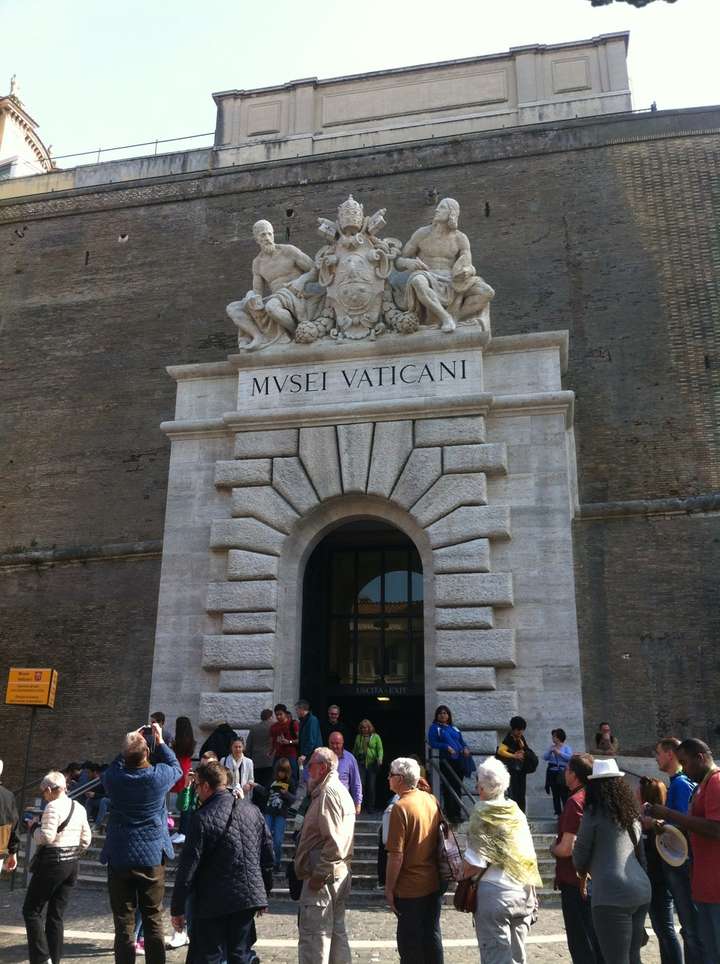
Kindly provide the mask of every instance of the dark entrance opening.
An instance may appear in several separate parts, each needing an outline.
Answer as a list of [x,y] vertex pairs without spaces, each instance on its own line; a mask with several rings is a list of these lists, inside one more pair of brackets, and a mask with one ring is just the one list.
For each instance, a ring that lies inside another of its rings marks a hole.
[[341,717],[352,733],[350,751],[360,720],[368,718],[382,738],[385,754],[385,767],[378,781],[378,806],[385,798],[387,764],[396,756],[424,755],[424,735],[423,573],[418,551],[410,539],[397,529],[381,521],[365,520],[336,528],[316,548],[307,563],[304,581],[301,668],[301,694],[309,699],[318,718],[324,722],[328,705],[335,703],[341,707]]

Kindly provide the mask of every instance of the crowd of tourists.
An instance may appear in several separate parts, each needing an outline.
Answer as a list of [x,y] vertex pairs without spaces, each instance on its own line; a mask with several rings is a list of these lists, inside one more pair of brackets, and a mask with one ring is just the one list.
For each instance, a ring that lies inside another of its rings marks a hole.
[[[397,920],[397,947],[401,962],[443,964],[441,905],[449,883],[455,882],[454,907],[473,914],[481,964],[523,964],[526,940],[539,911],[537,891],[543,884],[525,808],[527,775],[539,767],[539,758],[527,743],[525,719],[513,717],[495,755],[476,763],[448,705],[438,706],[427,735],[443,775],[442,806],[434,796],[420,758],[398,757],[389,762],[387,791],[376,785],[383,759],[383,742],[368,719],[352,733],[335,705],[320,722],[306,700],[300,700],[294,716],[284,703],[266,710],[245,737],[221,723],[197,751],[190,719],[180,716],[171,735],[160,712],[149,725],[126,735],[119,755],[108,766],[71,764],[64,772],[51,771],[41,780],[42,808],[27,829],[36,849],[23,907],[30,964],[59,964],[63,953],[63,915],[78,875],[78,860],[92,840],[89,818],[106,826],[100,861],[106,865],[117,964],[132,964],[140,952],[152,964],[164,964],[167,949],[188,946],[187,964],[257,964],[255,917],[266,912],[276,873],[282,868],[286,821],[294,819],[294,854],[285,862],[290,895],[298,901],[298,955],[300,964],[347,964],[351,959],[344,914],[350,890],[355,820],[362,811],[384,806],[380,830],[378,870],[387,905]],[[720,773],[706,744],[696,739],[662,739],[655,748],[658,769],[669,781],[643,776],[635,793],[616,760],[619,746],[608,722],[599,725],[593,754],[573,752],[561,727],[553,730],[545,759],[545,787],[558,817],[558,835],[550,848],[572,964],[639,964],[648,921],[659,942],[661,964],[720,964]],[[13,796],[0,785],[0,869],[16,869],[19,819]],[[166,865],[182,842],[170,906],[172,937],[166,940],[163,913]],[[463,823],[465,849],[459,846],[451,828]],[[474,785],[477,803],[466,806],[468,781]],[[169,812],[180,812],[180,827],[173,827]]]

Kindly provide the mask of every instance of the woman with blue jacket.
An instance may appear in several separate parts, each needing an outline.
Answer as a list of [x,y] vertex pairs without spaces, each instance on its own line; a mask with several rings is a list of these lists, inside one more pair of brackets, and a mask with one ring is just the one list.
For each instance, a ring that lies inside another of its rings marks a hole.
[[[459,798],[461,794],[463,778],[474,770],[470,752],[459,729],[453,725],[451,710],[445,705],[439,705],[436,710],[434,720],[428,730],[428,742],[432,748],[439,751],[441,771]],[[448,820],[451,824],[458,824],[462,822],[461,808],[457,799],[443,785],[443,808]]]

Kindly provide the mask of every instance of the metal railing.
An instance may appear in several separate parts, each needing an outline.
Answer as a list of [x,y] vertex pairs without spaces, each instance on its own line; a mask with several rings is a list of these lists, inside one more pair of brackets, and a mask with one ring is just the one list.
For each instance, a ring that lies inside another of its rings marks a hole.
[[475,806],[476,800],[461,781],[459,787],[460,791],[459,795],[456,788],[443,771],[441,763],[439,750],[433,748],[426,743],[426,759],[431,778],[431,784],[434,796],[441,801],[441,794],[450,795],[456,802],[467,820]]
[[[153,147],[152,157],[157,155],[159,145],[195,140],[202,138],[215,137],[215,130],[211,132],[164,139],[159,139],[108,148],[100,148],[87,151],[71,153],[63,155],[51,155],[53,163],[71,158],[95,157],[96,163],[99,163],[103,154],[108,154],[112,152],[131,150],[144,147]],[[152,156],[147,154],[141,156]]]

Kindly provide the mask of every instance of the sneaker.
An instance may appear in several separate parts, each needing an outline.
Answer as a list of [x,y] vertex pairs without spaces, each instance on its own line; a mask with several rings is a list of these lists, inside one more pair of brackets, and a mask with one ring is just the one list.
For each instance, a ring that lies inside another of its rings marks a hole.
[[169,948],[174,949],[189,945],[189,939],[186,928],[181,931],[175,931],[166,945]]
[[173,844],[181,844],[185,842],[185,835],[177,832],[172,835],[170,839]]
[[136,955],[145,955],[144,940],[145,939],[141,938],[135,942],[135,951]]

